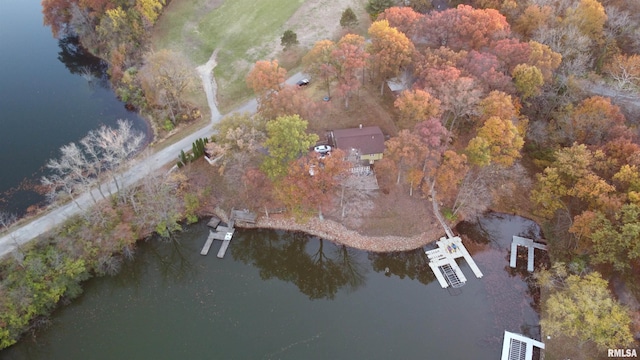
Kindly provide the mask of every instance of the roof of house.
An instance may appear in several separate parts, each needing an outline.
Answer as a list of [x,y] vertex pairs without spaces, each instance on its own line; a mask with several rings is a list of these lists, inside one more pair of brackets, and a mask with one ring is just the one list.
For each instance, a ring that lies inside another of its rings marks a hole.
[[357,149],[364,155],[383,153],[385,148],[384,143],[385,139],[381,129],[377,126],[369,126],[371,127],[353,128],[333,130],[333,134],[335,141],[335,145],[339,148],[346,151],[353,149]]

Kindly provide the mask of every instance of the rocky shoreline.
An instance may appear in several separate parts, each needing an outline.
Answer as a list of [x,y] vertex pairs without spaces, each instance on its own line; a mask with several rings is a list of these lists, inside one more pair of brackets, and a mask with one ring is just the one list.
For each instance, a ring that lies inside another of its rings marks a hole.
[[[407,251],[416,249],[428,244],[436,241],[443,235],[442,230],[438,228],[411,237],[391,236],[393,235],[381,236],[368,236],[347,228],[343,225],[335,221],[328,219],[313,218],[302,224],[297,222],[293,219],[281,214],[278,214],[267,217],[260,217],[255,224],[250,224],[238,222],[235,226],[243,228],[262,228],[267,229],[303,232],[312,236],[316,236],[333,242],[339,244],[362,250],[374,252],[384,252]],[[223,219],[227,219],[222,211],[216,211],[216,214]]]

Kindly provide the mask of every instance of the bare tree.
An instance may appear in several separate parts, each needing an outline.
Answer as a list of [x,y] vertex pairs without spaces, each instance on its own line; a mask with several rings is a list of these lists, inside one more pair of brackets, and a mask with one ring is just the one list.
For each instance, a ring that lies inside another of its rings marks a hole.
[[91,191],[96,185],[102,196],[106,199],[100,183],[102,173],[110,174],[119,193],[118,175],[122,170],[122,165],[126,164],[126,160],[139,150],[144,140],[144,135],[133,129],[131,122],[124,120],[118,120],[118,127],[115,129],[105,126],[91,132],[80,141],[81,147],[73,143],[60,147],[61,156],[57,159],[50,159],[46,166],[52,171],[51,175],[42,178],[42,184],[51,188],[50,199],[54,200],[64,193],[68,196],[81,208],[80,204],[75,200],[75,196],[81,192],[88,191],[95,205],[98,202]]
[[196,82],[196,75],[192,67],[188,65],[188,60],[179,54],[169,50],[161,50],[147,54],[144,65],[139,74],[146,97],[150,104],[166,108],[173,124],[177,124],[178,120],[178,115],[183,111],[184,104],[183,95],[195,86]]
[[[82,208],[75,198],[75,195],[84,191],[90,190],[96,180],[89,171],[89,161],[83,151],[73,142],[60,148],[61,155],[59,159],[50,159],[45,166],[53,172],[51,175],[42,177],[41,181],[43,185],[50,187],[51,191],[49,195],[51,200],[55,200],[62,194],[68,195],[76,204],[80,208]],[[97,204],[97,200],[91,195],[93,202]]]
[[109,172],[115,184],[118,194],[122,190],[118,180],[119,176],[126,168],[129,158],[139,151],[144,141],[144,135],[138,131],[134,130],[130,121],[121,119],[117,121],[118,128],[114,129],[103,125],[97,130],[91,132],[83,139],[86,149],[92,149],[91,153],[98,155],[99,157],[95,159],[100,168]]

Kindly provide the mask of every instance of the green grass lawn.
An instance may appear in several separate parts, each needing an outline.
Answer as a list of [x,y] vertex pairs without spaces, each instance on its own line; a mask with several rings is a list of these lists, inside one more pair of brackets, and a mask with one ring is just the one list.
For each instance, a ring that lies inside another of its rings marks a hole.
[[222,111],[228,111],[243,100],[252,95],[244,81],[246,75],[253,63],[264,58],[273,51],[273,39],[279,39],[285,29],[284,24],[305,1],[298,0],[173,0],[166,9],[156,25],[153,37],[153,46],[156,50],[166,48],[182,52],[197,65],[205,63],[215,48],[220,48],[217,60],[218,65],[214,71],[218,86],[218,101]]

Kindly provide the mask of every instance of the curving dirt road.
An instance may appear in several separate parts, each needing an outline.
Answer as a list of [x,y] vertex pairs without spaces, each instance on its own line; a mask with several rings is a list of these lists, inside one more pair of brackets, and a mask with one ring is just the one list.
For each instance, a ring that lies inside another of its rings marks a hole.
[[[196,68],[203,82],[203,88],[206,94],[211,113],[211,121],[198,130],[192,133],[181,140],[155,153],[150,154],[146,152],[134,159],[131,167],[122,175],[121,186],[126,187],[131,186],[149,174],[157,171],[169,164],[175,163],[181,151],[189,152],[194,141],[200,138],[209,137],[214,133],[212,125],[218,122],[223,117],[218,110],[215,101],[215,81],[212,75],[212,71],[216,64],[215,59],[217,52],[215,50],[208,62]],[[78,214],[83,211],[76,203],[72,202],[56,208],[36,219],[0,237],[0,259],[9,254],[19,246],[27,243],[39,236],[57,227],[70,217]],[[257,109],[257,101],[252,99],[231,112],[242,112],[255,113]],[[91,194],[87,192],[77,197],[77,203],[84,209],[89,208],[93,203]],[[286,83],[293,84],[303,78],[303,74],[297,73],[287,79]],[[116,193],[115,185],[111,180],[103,184],[103,189],[107,189]],[[97,188],[92,191],[94,198],[100,198]]]

